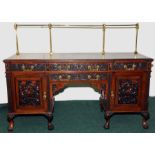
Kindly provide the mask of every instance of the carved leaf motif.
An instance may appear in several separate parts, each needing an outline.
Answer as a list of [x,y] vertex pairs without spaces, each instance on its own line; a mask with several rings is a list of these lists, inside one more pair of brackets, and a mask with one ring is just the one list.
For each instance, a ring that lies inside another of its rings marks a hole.
[[19,99],[19,105],[24,106],[33,105],[31,106],[36,106],[40,105],[40,85],[39,87],[40,81],[36,80],[35,81],[31,80],[32,81],[28,80],[19,80],[18,83]]
[[138,96],[138,82],[137,80],[133,80],[121,79],[120,81],[119,79],[118,94],[118,104],[137,104]]

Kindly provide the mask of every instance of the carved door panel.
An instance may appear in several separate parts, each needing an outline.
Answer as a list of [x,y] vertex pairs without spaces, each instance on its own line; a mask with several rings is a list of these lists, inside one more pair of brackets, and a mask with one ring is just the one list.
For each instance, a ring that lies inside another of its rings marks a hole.
[[47,90],[46,80],[43,76],[39,75],[29,75],[25,74],[27,75],[19,75],[15,76],[15,95],[15,100],[16,102],[14,106],[15,106],[14,108],[16,112],[27,112],[34,113],[43,112],[47,110],[47,95],[46,88]]
[[111,108],[113,111],[128,112],[128,111],[131,112],[131,111],[134,112],[140,111],[142,108],[142,84],[143,78],[142,74],[138,73],[133,73],[132,75],[128,73],[116,73],[114,78],[113,79],[113,87],[111,93]]

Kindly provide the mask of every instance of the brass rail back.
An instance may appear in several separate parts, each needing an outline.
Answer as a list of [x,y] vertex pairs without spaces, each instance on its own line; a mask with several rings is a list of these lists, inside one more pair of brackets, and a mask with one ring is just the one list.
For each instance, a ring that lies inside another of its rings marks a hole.
[[138,43],[138,35],[139,25],[138,23],[134,24],[118,25],[109,25],[105,24],[99,25],[68,25],[54,24],[48,23],[50,24],[39,24],[41,25],[35,24],[16,24],[15,22],[14,26],[16,33],[16,55],[18,55],[20,54],[19,49],[18,31],[18,28],[48,28],[49,30],[49,41],[50,47],[49,54],[51,55],[53,54],[52,45],[52,29],[57,28],[67,28],[84,29],[102,29],[103,38],[102,41],[102,52],[103,56],[105,53],[105,49],[106,33],[106,29],[136,29],[135,45],[135,49],[134,54],[136,54],[138,53],[137,49]]

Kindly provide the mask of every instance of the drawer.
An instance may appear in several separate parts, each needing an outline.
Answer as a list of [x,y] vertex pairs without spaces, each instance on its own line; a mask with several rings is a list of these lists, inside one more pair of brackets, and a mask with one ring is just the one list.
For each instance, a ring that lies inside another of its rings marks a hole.
[[114,62],[112,68],[113,70],[120,71],[118,70],[123,71],[127,71],[142,70],[147,70],[147,63],[145,62]]
[[46,69],[46,65],[41,63],[35,64],[37,63],[33,64],[35,63],[25,63],[27,64],[21,63],[17,63],[15,64],[6,64],[6,70],[9,71],[45,71]]
[[107,63],[93,63],[89,64],[83,63],[75,63],[77,64],[69,63],[51,63],[53,64],[48,64],[46,67],[48,72],[49,71],[107,71],[109,68],[109,64]]
[[60,73],[60,74],[58,73],[56,74],[50,74],[49,77],[50,75],[50,80],[57,81],[61,81],[66,80],[68,81],[81,80],[79,81],[84,80],[106,80],[108,78],[108,74],[104,73],[106,74],[100,73],[84,73],[74,74]]

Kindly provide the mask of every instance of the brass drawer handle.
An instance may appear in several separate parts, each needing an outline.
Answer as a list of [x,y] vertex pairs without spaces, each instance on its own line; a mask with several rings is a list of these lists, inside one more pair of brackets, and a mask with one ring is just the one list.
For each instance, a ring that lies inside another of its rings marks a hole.
[[89,64],[88,69],[88,70],[92,70],[92,68]]
[[69,81],[71,79],[71,75],[68,75],[67,78]]
[[22,65],[21,67],[24,72],[25,70],[25,65]]
[[136,64],[133,64],[131,68],[128,68],[128,67],[125,63],[124,68],[126,70],[135,70],[136,66]]
[[98,71],[100,67],[99,65],[94,66],[90,66],[89,64],[88,69],[90,71],[94,71],[92,70],[96,71],[94,70]]
[[70,65],[67,65],[67,70],[70,70]]
[[91,75],[88,75],[88,79],[90,80],[91,79]]
[[126,64],[125,66],[124,64],[124,69],[127,70],[128,69]]
[[96,75],[96,79],[99,80],[100,79],[100,75]]
[[26,69],[25,65],[23,64],[21,68],[22,68],[23,71],[33,71],[34,67],[32,64],[30,68]]
[[34,68],[33,64],[30,69],[32,72]]
[[59,80],[63,79],[62,78],[61,74],[60,76],[59,74]]
[[47,99],[47,95],[45,91],[43,94],[43,99],[46,100]]
[[133,71],[134,69],[135,71],[136,66],[134,63],[132,66]]
[[96,67],[97,72],[99,70],[100,66],[98,64]]
[[114,98],[115,94],[114,96],[114,91],[111,91],[111,98]]
[[62,69],[60,65],[58,66],[58,70],[61,70]]

